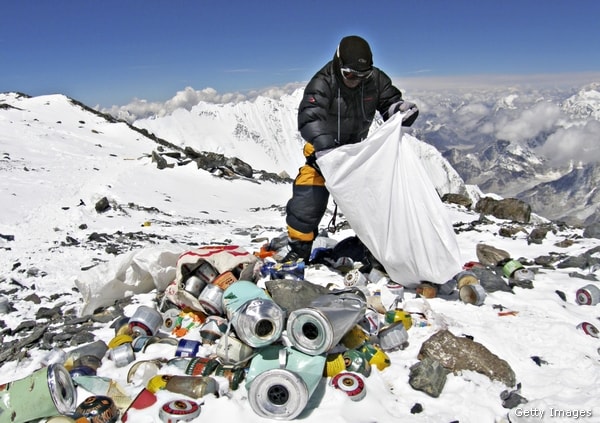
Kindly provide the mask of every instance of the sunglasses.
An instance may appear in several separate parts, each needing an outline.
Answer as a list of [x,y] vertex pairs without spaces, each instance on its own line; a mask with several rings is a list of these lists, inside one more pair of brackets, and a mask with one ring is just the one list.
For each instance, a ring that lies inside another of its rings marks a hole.
[[341,70],[342,75],[345,79],[349,80],[360,79],[360,80],[367,79],[372,75],[374,69],[370,69],[365,71],[357,71],[350,68],[344,67],[342,67]]

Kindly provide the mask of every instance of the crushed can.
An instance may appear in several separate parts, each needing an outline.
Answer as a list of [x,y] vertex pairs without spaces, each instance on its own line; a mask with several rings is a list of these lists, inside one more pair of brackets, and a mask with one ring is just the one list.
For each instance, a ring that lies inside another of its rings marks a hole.
[[308,307],[295,310],[289,315],[287,323],[287,333],[291,344],[299,350],[307,354],[318,355],[326,352],[338,344],[344,335],[364,317],[366,309],[366,299],[354,292],[343,292],[339,294],[327,294],[315,298]]
[[270,419],[291,420],[295,418],[303,411],[322,378],[326,359],[325,355],[309,355],[290,347],[281,347],[277,345],[268,345],[260,350],[250,363],[246,379],[246,386],[251,407],[256,414],[262,417]]
[[212,394],[218,395],[218,388],[219,386],[217,382],[214,378],[206,376],[193,376],[175,375],[169,377],[164,388],[166,390],[174,393],[178,393],[196,399]]
[[27,422],[51,416],[72,414],[75,410],[77,405],[77,391],[69,372],[60,364],[52,364],[36,371],[24,378],[0,385],[0,423],[18,423]]
[[379,344],[382,350],[388,352],[404,349],[408,343],[408,334],[403,322],[399,321],[390,324],[384,327],[379,331],[378,338]]

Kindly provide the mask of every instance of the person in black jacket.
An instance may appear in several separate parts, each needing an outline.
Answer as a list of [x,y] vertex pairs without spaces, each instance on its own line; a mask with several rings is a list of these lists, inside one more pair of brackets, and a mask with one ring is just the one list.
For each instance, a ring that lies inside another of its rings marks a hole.
[[318,168],[316,159],[329,150],[345,144],[358,143],[366,138],[376,113],[386,120],[396,112],[404,112],[403,126],[410,126],[418,116],[418,107],[413,103],[404,101],[400,90],[393,85],[390,78],[381,70],[373,66],[372,52],[368,42],[359,36],[353,35],[342,38],[332,59],[312,77],[305,89],[298,111],[298,129],[306,142],[302,150],[307,162],[299,170],[298,176],[294,180],[292,198],[287,202],[286,213],[289,251],[282,261],[296,261],[300,259],[308,262],[312,249],[312,243],[318,232],[318,226],[326,210],[329,194],[325,186],[325,181]]

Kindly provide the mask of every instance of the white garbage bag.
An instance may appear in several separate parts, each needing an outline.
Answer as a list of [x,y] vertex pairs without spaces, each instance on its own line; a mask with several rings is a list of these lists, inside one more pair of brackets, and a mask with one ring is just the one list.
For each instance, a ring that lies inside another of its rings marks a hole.
[[168,249],[156,247],[151,247],[134,251],[118,256],[112,261],[104,263],[80,273],[74,282],[83,297],[83,306],[79,313],[83,316],[94,312],[96,308],[112,305],[116,301],[137,294],[151,292],[154,288],[161,292],[175,279],[177,261],[183,249]]
[[441,284],[449,280],[462,270],[458,242],[446,209],[418,157],[412,150],[409,143],[402,140],[401,114],[396,114],[375,131],[363,142],[341,146],[321,156],[317,161],[326,181],[326,186],[356,234],[378,261],[382,264],[392,280],[412,289],[424,281]]

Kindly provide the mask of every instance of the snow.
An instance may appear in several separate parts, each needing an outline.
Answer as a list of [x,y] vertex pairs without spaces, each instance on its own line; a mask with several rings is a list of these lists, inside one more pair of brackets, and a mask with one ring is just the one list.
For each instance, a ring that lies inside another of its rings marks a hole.
[[[29,98],[3,93],[0,102],[14,107],[0,109],[0,235],[14,235],[14,240],[0,237],[0,292],[8,292],[16,279],[25,292],[6,294],[16,310],[0,316],[8,328],[15,329],[23,319],[32,319],[39,305],[20,299],[33,292],[43,299],[42,305],[50,307],[65,301],[68,309],[81,310],[83,297],[74,290],[75,282],[87,267],[100,263],[97,269],[108,268],[124,258],[101,250],[64,245],[68,236],[84,242],[91,233],[139,232],[159,235],[150,243],[141,243],[134,251],[182,251],[202,245],[220,243],[239,245],[251,251],[258,251],[263,239],[278,236],[285,228],[283,209],[292,191],[289,185],[218,178],[192,164],[159,170],[149,155],[158,146],[121,123],[111,123],[70,103],[66,97],[58,95]],[[529,401],[512,410],[510,422],[600,422],[600,340],[582,332],[576,325],[586,321],[600,327],[600,305],[584,306],[575,303],[575,290],[591,282],[569,276],[572,271],[599,274],[597,269],[547,269],[531,266],[537,270],[533,289],[514,288],[514,293],[496,292],[488,294],[483,305],[478,307],[455,300],[422,298],[407,290],[402,305],[406,311],[425,313],[427,323],[409,328],[409,344],[405,349],[389,353],[392,365],[380,371],[374,368],[366,382],[366,398],[355,402],[325,383],[316,391],[298,420],[304,422],[356,423],[408,421],[413,422],[506,422],[509,410],[502,407],[501,393],[509,388],[478,373],[468,371],[450,375],[438,399],[413,389],[408,383],[409,367],[416,363],[421,344],[440,329],[447,329],[457,336],[468,335],[510,364],[522,386],[520,393]],[[541,244],[528,244],[526,229],[511,237],[500,237],[497,231],[508,223],[488,216],[491,222],[457,234],[462,262],[477,261],[475,246],[481,242],[509,252],[512,257],[532,259],[544,255],[556,254],[576,256],[600,245],[600,240],[583,238],[581,229],[568,228],[549,232]],[[241,421],[252,423],[267,422],[252,410],[244,386],[224,396],[203,396],[201,416],[196,421]],[[1,365],[0,383],[16,380],[38,369],[47,352],[33,348],[26,359]],[[142,388],[126,382],[127,371],[106,358],[97,373],[113,379],[133,398]],[[157,403],[149,408],[129,413],[129,422],[159,422],[158,407],[181,395],[159,390]],[[309,267],[305,276],[310,282],[342,284],[342,276],[326,268]],[[457,228],[467,228],[481,218],[478,214],[450,204],[447,208]],[[175,346],[156,344],[136,356],[137,361],[160,357],[174,358]],[[124,312],[130,316],[138,305],[151,302],[156,292],[138,294]],[[95,212],[95,203],[105,195],[114,207],[106,213]],[[96,331],[97,337],[109,343],[115,331],[107,326]],[[352,233],[347,229],[332,236],[339,241]],[[496,304],[516,314],[500,316]],[[78,387],[79,402],[91,394]],[[417,402],[424,410],[414,415],[410,411]],[[566,248],[555,244],[566,239],[574,241]],[[544,360],[540,366],[531,359],[536,356]],[[566,302],[560,299],[556,291],[565,292]],[[163,367],[161,371],[174,373],[176,369]]]

